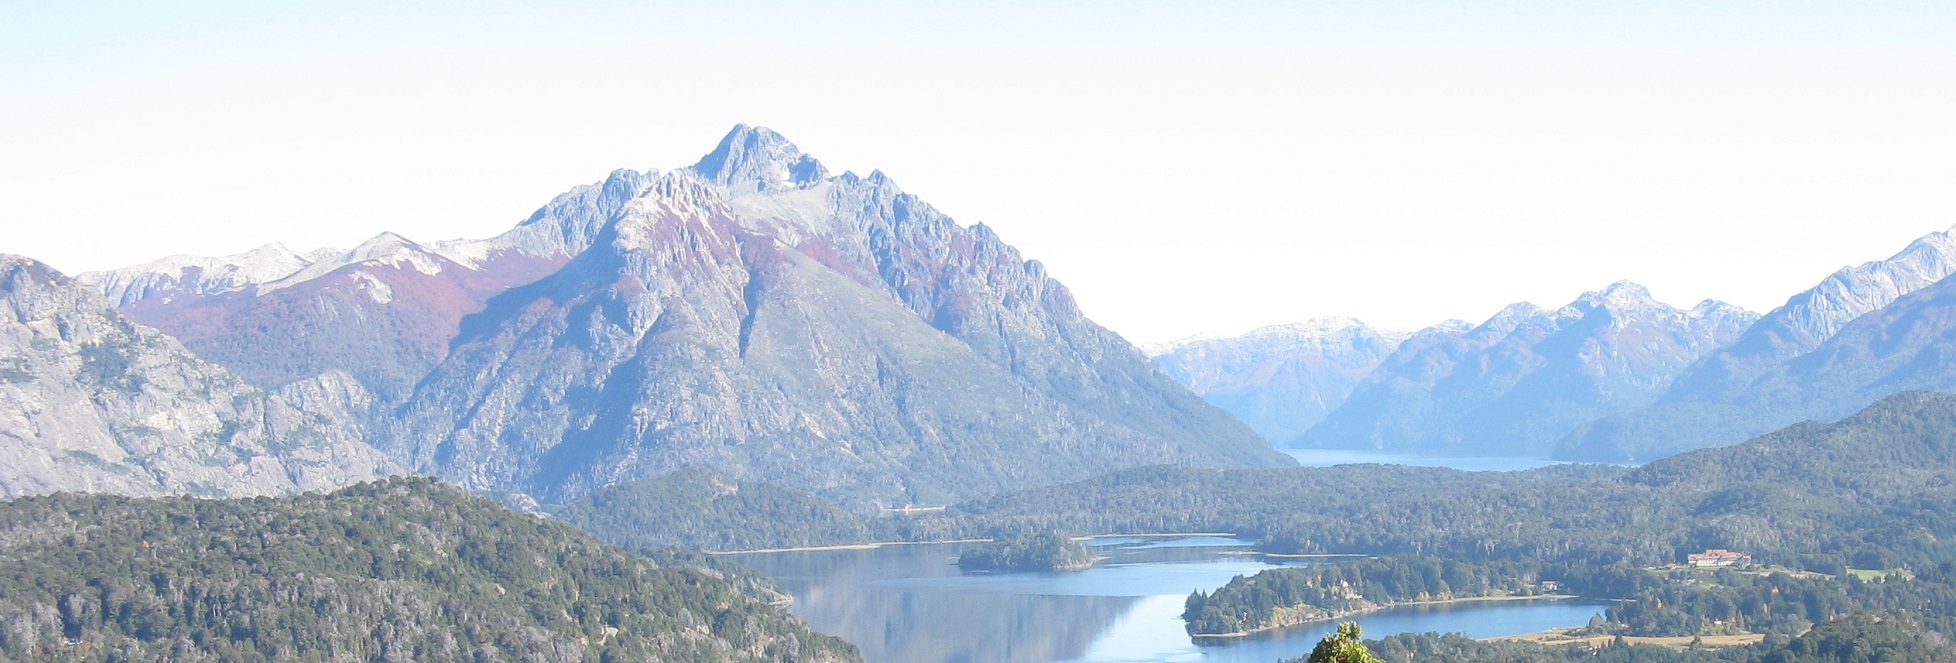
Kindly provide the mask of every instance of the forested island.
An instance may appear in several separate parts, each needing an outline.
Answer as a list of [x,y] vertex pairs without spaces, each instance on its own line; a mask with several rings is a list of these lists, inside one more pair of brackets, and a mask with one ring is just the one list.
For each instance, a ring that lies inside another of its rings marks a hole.
[[1054,530],[1024,532],[999,538],[987,544],[965,551],[958,559],[958,567],[967,571],[1004,572],[1029,571],[1077,571],[1089,568],[1097,561],[1096,554],[1087,546]]
[[1183,616],[1189,634],[1199,637],[1230,637],[1306,623],[1332,620],[1396,605],[1494,597],[1528,597],[1540,595],[1539,565],[1517,562],[1475,564],[1429,558],[1396,557],[1345,561],[1301,567],[1265,570],[1252,576],[1239,576],[1213,593],[1197,591],[1189,596]]

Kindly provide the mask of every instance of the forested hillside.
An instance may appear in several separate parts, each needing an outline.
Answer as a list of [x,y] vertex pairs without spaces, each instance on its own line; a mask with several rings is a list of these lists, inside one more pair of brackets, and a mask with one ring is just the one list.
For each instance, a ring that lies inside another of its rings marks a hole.
[[699,469],[688,469],[651,479],[622,483],[602,488],[577,502],[554,509],[553,516],[613,544],[635,550],[681,547],[714,551],[726,551],[857,543],[891,539],[899,535],[888,527],[890,521],[864,517],[813,495],[773,485],[727,479]]
[[1558,466],[1517,473],[1470,473],[1451,470],[1381,466],[1235,471],[1147,468],[1090,480],[954,505],[932,523],[916,523],[915,529],[963,533],[1032,525],[1074,532],[1232,531],[1261,539],[1275,551],[1433,555],[1461,559],[1527,558],[1597,564],[1683,562],[1683,554],[1710,548],[1745,550],[1766,561],[1813,569],[1874,568],[1956,559],[1949,544],[1956,526],[1956,396],[1915,392],[1896,395],[1834,425],[1798,425],[1734,447],[1696,451],[1632,469],[1603,466]]
[[347,661],[856,661],[854,647],[811,630],[761,599],[777,597],[764,581],[670,557],[663,563],[606,545],[563,525],[517,512],[429,479],[398,479],[350,487],[331,494],[233,500],[147,499],[67,494],[17,499],[0,508],[0,660],[51,657],[84,661]]
[[1220,470],[1156,466],[951,505],[941,513],[883,517],[859,516],[797,491],[686,474],[610,488],[560,513],[613,543],[634,547],[689,545],[717,549],[986,536],[1034,527],[1074,534],[1227,531],[1258,539],[1271,551],[1426,555],[1468,560],[1524,557],[1553,562],[1651,565],[1683,561],[1683,554],[1711,548],[1746,550],[1763,560],[1806,569],[1882,568],[1951,558],[1948,542],[1956,530],[1956,414],[1956,396],[1915,392],[1897,395],[1835,425],[1798,425],[1735,447],[1699,451],[1637,467],[1562,465],[1521,472],[1466,472],[1448,469],[1374,465],[1278,470]]

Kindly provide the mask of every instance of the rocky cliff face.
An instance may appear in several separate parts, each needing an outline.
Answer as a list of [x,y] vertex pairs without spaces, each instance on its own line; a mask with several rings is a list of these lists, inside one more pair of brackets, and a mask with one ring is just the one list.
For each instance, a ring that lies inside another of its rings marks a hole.
[[1360,448],[1472,455],[1547,456],[1557,441],[1575,427],[1601,416],[1649,405],[1684,367],[1736,337],[1757,315],[1710,300],[1686,311],[1655,302],[1643,287],[1625,282],[1584,295],[1567,306],[1547,311],[1525,303],[1512,306],[1464,334],[1408,340],[1359,386],[1345,404],[1297,441],[1301,447]]
[[1083,317],[1065,289],[983,226],[961,227],[877,173],[833,175],[770,130],[741,126],[696,166],[652,179],[596,236],[591,247],[547,279],[506,292],[464,323],[450,353],[416,389],[392,448],[416,467],[477,488],[529,492],[550,499],[572,498],[611,482],[692,466],[806,489],[852,504],[933,503],[1145,464],[1276,465],[1288,463],[1239,423],[1177,386],[1128,343]]
[[[1808,373],[1792,365],[1808,355],[1866,315],[1885,309],[1906,295],[1942,281],[1956,271],[1956,237],[1942,231],[1920,238],[1890,258],[1843,268],[1760,319],[1734,341],[1689,367],[1652,406],[1611,416],[1580,428],[1560,443],[1556,456],[1576,460],[1626,461],[1650,459],[1692,449],[1733,444],[1810,416],[1842,416],[1874,401],[1859,395],[1828,404],[1820,393],[1837,393],[1832,386],[1800,397],[1764,397],[1769,390],[1806,390],[1793,379]],[[1812,406],[1764,403],[1758,399],[1810,401]]]
[[1230,412],[1274,444],[1287,444],[1324,418],[1327,413],[1343,404],[1355,387],[1411,334],[1376,329],[1351,318],[1322,318],[1299,324],[1264,327],[1236,337],[1189,340],[1171,345],[1154,359],[1173,378],[1218,407]]
[[28,258],[0,255],[0,414],[0,497],[63,491],[112,492],[138,496],[177,493],[211,496],[264,495],[333,488],[398,471],[393,462],[349,432],[350,422],[297,408],[195,355],[167,335],[124,319],[93,289]]

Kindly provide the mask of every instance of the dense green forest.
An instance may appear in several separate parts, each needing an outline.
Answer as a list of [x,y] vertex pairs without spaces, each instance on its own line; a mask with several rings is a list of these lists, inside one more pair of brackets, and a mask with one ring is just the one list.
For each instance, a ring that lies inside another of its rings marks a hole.
[[[1773,636],[1756,645],[1715,649],[1699,647],[1680,650],[1660,646],[1613,643],[1594,650],[1579,646],[1550,646],[1515,640],[1480,641],[1457,634],[1398,634],[1367,642],[1368,648],[1386,662],[1451,663],[1559,663],[1580,661],[1590,663],[1956,663],[1956,619],[1920,617],[1906,612],[1860,614],[1821,624],[1797,637]],[[1283,663],[1307,663],[1302,656]]]
[[1096,560],[1094,552],[1078,541],[1054,531],[1027,531],[1008,536],[1002,536],[985,545],[967,550],[958,559],[959,568],[968,570],[1002,572],[1021,571],[1072,571],[1083,570],[1093,565]]
[[59,494],[0,503],[0,659],[19,660],[52,656],[81,661],[264,661],[277,660],[448,661],[856,661],[854,646],[811,630],[761,599],[779,596],[764,579],[680,553],[656,558],[633,555],[560,524],[521,513],[430,479],[395,479],[347,488],[327,495],[217,500]]
[[1410,557],[1387,557],[1269,570],[1238,578],[1212,593],[1196,592],[1189,597],[1185,616],[1190,633],[1216,635],[1332,618],[1395,603],[1491,596],[1523,596],[1541,594],[1541,581],[1556,581],[1559,592],[1623,599],[1605,611],[1604,633],[1659,637],[1751,633],[1798,635],[1820,623],[1862,613],[1908,611],[1929,614],[1956,614],[1956,562],[1866,581],[1853,574],[1837,575],[1757,569],[1657,569],[1616,566],[1599,568],[1567,563],[1542,564],[1531,560],[1476,562]]
[[[1231,531],[1257,539],[1264,525],[1311,512],[1344,513],[1370,503],[1427,499],[1622,474],[1623,468],[1595,466],[1559,466],[1523,473],[1475,473],[1436,468],[1367,465],[1279,470],[1211,470],[1163,466],[1137,468],[1083,482],[1017,492],[913,515],[869,515],[854,513],[815,495],[768,484],[733,480],[690,468],[657,478],[616,484],[571,504],[551,508],[554,515],[613,544],[636,549],[676,547],[723,551],[888,541],[923,541],[991,537],[1027,530],[1054,530],[1076,535],[1192,531]],[[1110,505],[1116,499],[1143,500],[1137,504]]]
[[811,494],[757,482],[736,481],[696,469],[684,469],[653,479],[621,483],[603,488],[578,501],[552,510],[552,515],[613,544],[630,549],[649,550],[675,547],[715,551],[795,547],[888,540],[897,535],[886,527],[887,520],[861,516]]

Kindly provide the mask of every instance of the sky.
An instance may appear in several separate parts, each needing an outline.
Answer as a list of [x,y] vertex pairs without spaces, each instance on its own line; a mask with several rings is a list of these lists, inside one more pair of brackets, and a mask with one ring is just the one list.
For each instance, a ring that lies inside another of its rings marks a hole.
[[772,127],[838,172],[879,170],[964,224],[985,223],[1071,288],[1088,316],[1141,344],[1337,315],[1407,330],[1451,318],[1479,321],[1515,300],[1555,306],[1620,279],[1637,281],[1674,306],[1716,298],[1764,312],[1842,266],[1890,256],[1916,237],[1956,225],[1956,24],[1953,2],[1419,2],[507,2],[0,2],[0,251],[38,258],[68,272],[112,268],[179,253],[219,256],[277,241],[296,249],[352,245],[385,230],[423,241],[496,235],[558,193],[620,167],[670,169],[694,163],[736,122]]

